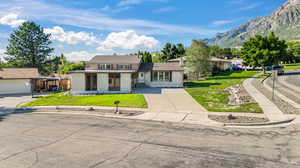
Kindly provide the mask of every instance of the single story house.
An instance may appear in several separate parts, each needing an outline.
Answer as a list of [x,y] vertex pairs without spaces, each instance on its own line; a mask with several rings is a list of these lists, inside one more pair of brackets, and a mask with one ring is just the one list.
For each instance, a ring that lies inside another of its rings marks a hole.
[[183,80],[184,70],[179,64],[175,63],[143,63],[141,58],[137,55],[109,55],[103,56],[96,56],[86,63],[86,67],[85,70],[79,70],[71,72],[71,83],[73,92],[89,92],[106,93],[117,92],[130,93],[136,86],[159,87],[183,87]]
[[31,93],[34,88],[35,85],[33,84],[35,80],[39,78],[40,76],[37,69],[35,68],[0,68],[0,94],[27,94]]

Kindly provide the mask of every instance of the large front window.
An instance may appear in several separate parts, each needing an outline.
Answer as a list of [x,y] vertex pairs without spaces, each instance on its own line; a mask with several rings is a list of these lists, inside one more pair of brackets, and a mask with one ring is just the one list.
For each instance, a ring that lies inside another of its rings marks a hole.
[[157,81],[166,82],[170,82],[171,80],[171,72],[167,71],[153,71],[152,74],[152,81],[155,81],[153,82]]
[[97,67],[101,70],[112,70],[112,65],[110,64],[101,64]]

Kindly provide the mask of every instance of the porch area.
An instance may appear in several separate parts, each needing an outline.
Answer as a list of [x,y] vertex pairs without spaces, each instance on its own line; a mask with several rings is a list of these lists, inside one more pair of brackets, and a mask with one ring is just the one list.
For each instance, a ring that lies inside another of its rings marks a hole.
[[72,92],[80,94],[95,94],[114,93],[131,93],[132,91],[135,87],[137,79],[137,75],[133,73],[118,73],[115,72],[111,73],[76,73],[72,74]]

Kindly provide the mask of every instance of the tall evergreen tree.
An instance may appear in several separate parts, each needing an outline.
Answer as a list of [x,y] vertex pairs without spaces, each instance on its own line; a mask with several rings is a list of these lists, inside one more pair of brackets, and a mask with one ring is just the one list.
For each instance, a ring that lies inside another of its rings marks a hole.
[[45,33],[42,27],[33,22],[24,22],[20,27],[13,32],[10,36],[6,54],[9,55],[5,59],[10,63],[14,65],[20,67],[31,67],[38,68],[41,73],[45,73],[45,64],[48,63],[50,55],[54,49],[49,47],[51,43],[50,37],[51,35]]
[[182,43],[178,43],[177,46],[177,50],[178,54],[177,52],[177,58],[184,56],[186,51],[184,45]]
[[142,59],[144,63],[152,63],[152,57],[151,53],[147,52],[140,52],[140,55],[142,55]]

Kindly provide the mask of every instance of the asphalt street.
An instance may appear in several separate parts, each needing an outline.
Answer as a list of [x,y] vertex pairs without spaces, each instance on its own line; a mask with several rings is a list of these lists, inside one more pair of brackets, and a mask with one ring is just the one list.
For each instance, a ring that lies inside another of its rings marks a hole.
[[252,168],[256,167],[260,168],[273,168],[300,167],[300,125],[291,126],[287,128],[257,129],[253,130],[247,129],[239,129],[219,128],[190,125],[182,125],[166,123],[140,121],[134,120],[114,119],[86,116],[43,114],[12,114],[1,118],[0,125],[0,168],[96,168],[100,167],[109,168],[113,167],[118,168],[201,168],[209,167],[210,168]]

